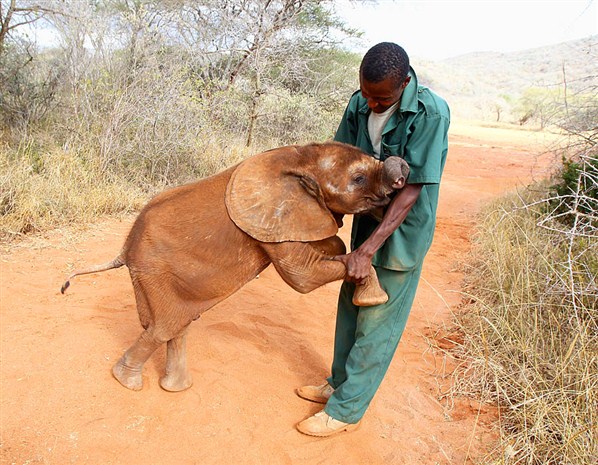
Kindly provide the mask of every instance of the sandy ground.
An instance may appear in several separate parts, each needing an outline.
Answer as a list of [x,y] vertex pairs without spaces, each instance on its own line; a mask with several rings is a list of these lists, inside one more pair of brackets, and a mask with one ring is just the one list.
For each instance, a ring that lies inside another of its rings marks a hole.
[[189,361],[195,384],[183,393],[164,392],[158,385],[166,350],[160,349],[145,366],[143,391],[128,391],[111,377],[111,366],[141,333],[126,268],[77,278],[65,297],[58,290],[72,268],[107,261],[117,254],[133,218],[104,220],[83,231],[61,230],[3,247],[1,261],[1,434],[0,463],[5,464],[429,464],[472,464],[495,438],[493,410],[468,400],[444,398],[454,363],[441,348],[452,345],[445,336],[450,333],[451,312],[460,304],[461,261],[465,258],[476,213],[485,202],[546,172],[549,156],[536,157],[545,147],[545,141],[539,133],[475,127],[455,122],[451,130],[451,146],[442,187],[438,226],[408,326],[392,365],[358,431],[327,439],[307,437],[295,431],[295,423],[319,410],[319,406],[296,397],[294,389],[303,384],[320,383],[327,376],[331,360],[338,282],[303,296],[289,288],[270,268],[259,277],[192,325],[188,340]]

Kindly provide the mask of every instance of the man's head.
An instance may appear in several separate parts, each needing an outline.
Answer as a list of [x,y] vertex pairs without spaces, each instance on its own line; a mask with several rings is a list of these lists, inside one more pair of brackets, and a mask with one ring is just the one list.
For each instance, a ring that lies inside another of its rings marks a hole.
[[388,42],[383,42],[374,46],[365,54],[360,67],[360,86],[362,94],[367,100],[371,110],[376,113],[381,113],[400,100],[404,89],[410,81],[409,72],[409,57],[403,48],[396,44]]

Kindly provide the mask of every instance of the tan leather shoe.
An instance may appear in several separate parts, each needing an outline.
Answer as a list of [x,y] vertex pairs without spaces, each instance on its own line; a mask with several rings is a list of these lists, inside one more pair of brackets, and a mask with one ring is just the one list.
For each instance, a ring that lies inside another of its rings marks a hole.
[[322,410],[314,415],[302,421],[295,426],[301,433],[312,436],[321,437],[328,437],[343,432],[348,432],[356,430],[359,426],[359,422],[355,424],[346,423],[335,419]]
[[334,388],[327,383],[319,386],[305,386],[301,387],[296,390],[296,394],[300,397],[304,399],[319,403],[325,404],[328,400],[334,391]]

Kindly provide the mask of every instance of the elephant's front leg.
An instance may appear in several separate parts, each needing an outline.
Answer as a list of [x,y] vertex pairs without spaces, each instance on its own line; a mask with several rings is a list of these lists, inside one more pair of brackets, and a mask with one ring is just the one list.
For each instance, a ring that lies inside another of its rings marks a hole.
[[[345,253],[345,247],[338,235],[325,240],[312,243],[295,242],[267,243],[261,244],[264,248],[281,277],[294,289],[302,293],[308,293],[327,283],[343,279],[346,274],[346,269],[343,263],[330,257]],[[371,306],[386,302],[388,297],[378,282],[376,272],[372,266],[370,276],[363,285],[357,285],[353,300],[357,306]]]
[[329,238],[329,240],[321,241],[314,243],[315,247],[309,243],[299,242],[264,243],[262,245],[279,274],[287,284],[300,293],[308,293],[327,283],[343,279],[346,273],[346,269],[343,263],[331,259],[331,256],[344,253],[344,245],[340,239]]

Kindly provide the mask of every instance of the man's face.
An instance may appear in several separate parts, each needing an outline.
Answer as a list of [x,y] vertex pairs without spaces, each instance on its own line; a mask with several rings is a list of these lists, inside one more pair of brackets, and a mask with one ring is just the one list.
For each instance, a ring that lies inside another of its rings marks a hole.
[[367,81],[360,76],[360,89],[363,96],[367,101],[369,108],[375,113],[382,113],[399,101],[405,88],[410,81],[410,76],[407,76],[405,80],[399,85],[396,84],[392,78],[387,78],[382,81],[376,83]]

